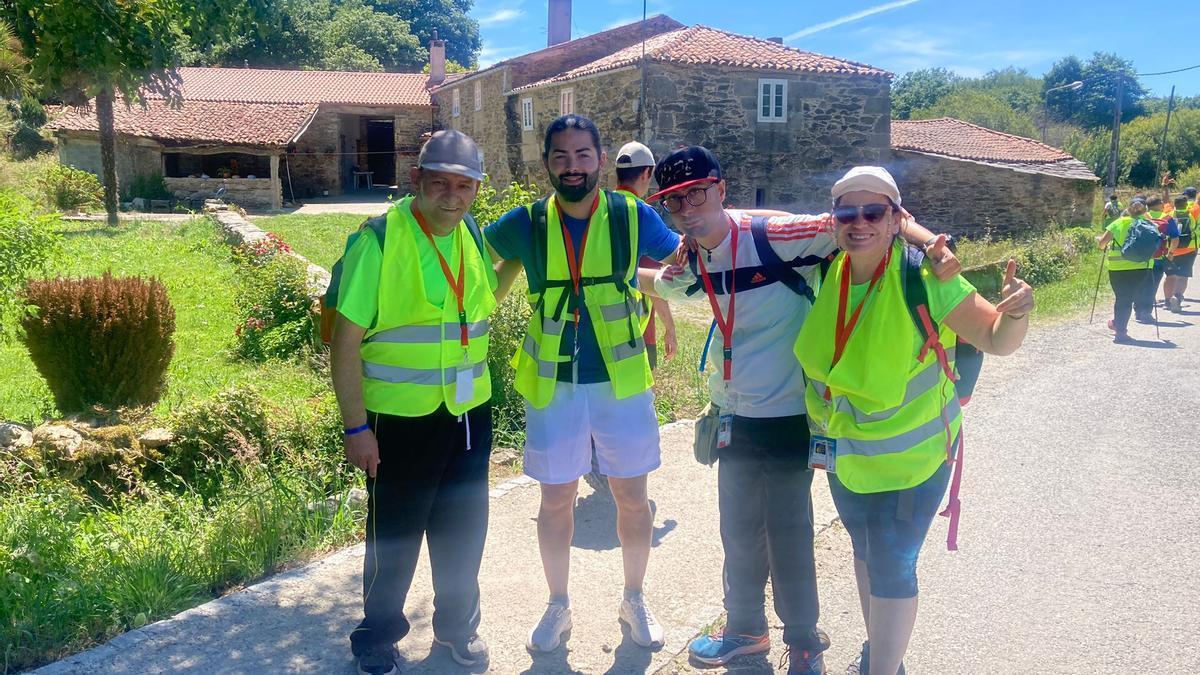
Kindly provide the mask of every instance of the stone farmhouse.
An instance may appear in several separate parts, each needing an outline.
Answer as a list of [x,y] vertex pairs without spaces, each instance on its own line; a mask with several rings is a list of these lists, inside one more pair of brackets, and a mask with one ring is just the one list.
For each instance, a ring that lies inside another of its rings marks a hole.
[[894,156],[890,167],[904,196],[905,206],[931,229],[955,234],[1004,236],[1056,223],[1062,225],[1090,222],[1099,178],[1083,163],[1063,151],[1027,138],[1003,133],[952,118],[892,121],[891,145]]
[[[124,186],[139,175],[162,174],[168,187],[180,199],[226,187],[226,198],[243,206],[279,208],[283,202],[368,188],[374,184],[407,188],[407,167],[414,164],[422,137],[436,122],[429,87],[444,80],[444,42],[434,42],[434,57],[441,57],[441,73],[421,74],[267,70],[227,68],[179,68],[182,102],[175,104],[152,94],[144,96],[144,105],[115,106],[118,182]],[[60,161],[100,174],[98,127],[93,110],[68,109],[47,126],[59,137]]]

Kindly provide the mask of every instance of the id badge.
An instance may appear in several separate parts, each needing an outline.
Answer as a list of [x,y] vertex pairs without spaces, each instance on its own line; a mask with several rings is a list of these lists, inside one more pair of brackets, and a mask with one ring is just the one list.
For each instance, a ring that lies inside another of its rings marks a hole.
[[831,473],[835,473],[837,440],[831,438],[814,434],[810,438],[809,465],[810,469],[821,469]]
[[455,388],[456,392],[455,396],[456,404],[463,404],[468,402],[474,398],[474,383],[473,368],[469,361],[464,358],[464,362],[460,364],[456,371]]
[[734,414],[730,413],[723,413],[719,415],[717,439],[717,448],[724,448],[730,445]]

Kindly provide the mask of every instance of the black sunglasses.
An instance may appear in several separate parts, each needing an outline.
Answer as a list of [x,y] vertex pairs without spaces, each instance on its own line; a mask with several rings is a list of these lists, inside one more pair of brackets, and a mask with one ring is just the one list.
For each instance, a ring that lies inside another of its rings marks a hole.
[[860,214],[867,223],[876,223],[883,219],[887,213],[889,206],[888,204],[874,203],[861,206],[839,206],[834,208],[833,215],[837,222],[842,225],[849,225],[855,222]]

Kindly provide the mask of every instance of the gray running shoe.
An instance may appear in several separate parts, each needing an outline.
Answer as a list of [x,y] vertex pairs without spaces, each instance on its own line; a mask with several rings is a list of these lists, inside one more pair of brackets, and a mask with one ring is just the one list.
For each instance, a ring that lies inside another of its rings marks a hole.
[[530,631],[526,646],[530,652],[551,652],[558,648],[572,627],[572,616],[570,607],[558,602],[550,602],[538,624]]
[[461,665],[469,668],[487,663],[489,657],[487,645],[476,633],[467,638],[459,641],[444,641],[435,637],[434,642],[447,648],[454,661]]
[[665,643],[664,630],[646,605],[644,595],[639,593],[631,597],[628,597],[622,601],[619,610],[619,619],[629,626],[631,638],[639,645],[646,648],[659,648]]

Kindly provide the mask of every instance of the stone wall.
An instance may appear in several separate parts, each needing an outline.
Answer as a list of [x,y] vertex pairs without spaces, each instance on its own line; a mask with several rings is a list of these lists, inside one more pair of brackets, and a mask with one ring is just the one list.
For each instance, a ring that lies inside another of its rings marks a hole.
[[[780,73],[652,63],[647,70],[647,107],[646,142],[659,158],[682,144],[705,144],[721,159],[729,184],[729,204],[754,207],[760,189],[764,206],[803,212],[826,211],[830,186],[845,169],[860,163],[879,164],[889,156],[890,109],[889,86],[884,79],[801,73]],[[641,70],[630,68],[503,95],[507,66],[483,75],[483,111],[473,112],[473,79],[438,90],[440,124],[472,135],[485,151],[488,172],[497,186],[518,180],[550,189],[541,160],[544,130],[560,113],[560,93],[568,88],[574,91],[574,111],[597,122],[605,150],[611,155],[600,184],[615,188],[614,153],[625,142],[638,139],[638,104],[641,88]],[[758,79],[764,77],[788,80],[788,120],[784,123],[761,123],[757,121]],[[522,129],[522,99],[533,99],[535,121],[533,130]],[[460,88],[461,114],[457,119],[450,115],[452,90]]]
[[404,195],[413,192],[409,176],[410,169],[417,164],[422,135],[432,130],[436,120],[436,111],[430,108],[409,108],[396,112],[395,117],[394,128],[396,155],[396,178],[398,195]]
[[[134,176],[162,174],[162,147],[156,143],[147,139],[133,139],[119,135],[115,144],[118,184],[127,184]],[[60,163],[88,171],[102,177],[102,169],[98,134],[59,134],[59,159]]]
[[272,182],[270,178],[206,178],[166,177],[164,180],[169,190],[180,200],[211,197],[219,187],[226,187],[226,192],[221,199],[242,207],[257,208],[272,208]]
[[[322,106],[303,135],[296,141],[294,151],[287,154],[286,159],[281,167],[285,200],[292,200],[293,194],[297,200],[322,196],[326,190],[331,195],[340,194],[343,190],[338,150],[341,122],[339,112]],[[289,170],[291,190],[289,189]]]
[[1090,223],[1097,181],[1078,180],[1025,172],[964,160],[959,160],[905,151],[896,151],[889,167],[897,181],[906,206],[923,225],[937,232],[945,232],[957,235],[1002,237],[1037,232],[1052,223],[1064,225],[1086,225]]
[[[727,204],[743,207],[761,206],[797,212],[821,212],[829,208],[829,189],[845,169],[858,164],[878,164],[890,154],[890,106],[888,81],[881,78],[824,74],[748,70],[668,64],[651,64],[647,73],[647,111],[650,116],[648,144],[658,157],[681,144],[701,144],[712,150],[721,162],[729,187]],[[760,78],[787,80],[787,122],[758,122],[758,82]]]

